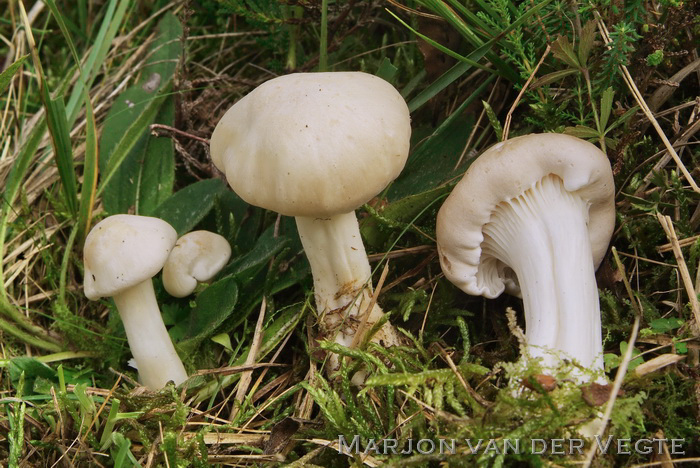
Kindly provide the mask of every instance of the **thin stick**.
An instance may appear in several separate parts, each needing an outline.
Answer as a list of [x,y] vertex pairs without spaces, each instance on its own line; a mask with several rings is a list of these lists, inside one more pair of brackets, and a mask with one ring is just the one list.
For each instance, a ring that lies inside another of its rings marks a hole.
[[[642,96],[626,66],[621,65],[620,70],[623,77],[634,98],[653,126],[662,140],[667,150],[690,185],[695,192],[700,193],[700,188],[696,183],[692,176],[683,163],[665,134]],[[594,9],[593,11],[600,31],[607,47],[609,48],[612,41],[610,37],[609,32],[599,13]]]
[[351,349],[355,348],[364,334],[368,319],[381,291],[389,270],[389,262],[387,261],[385,265],[376,288],[369,304],[363,314],[363,319],[356,332],[350,347]]
[[[262,327],[264,320],[266,308],[266,299],[263,297],[251,347],[244,365],[246,366],[250,366],[254,364],[257,357],[262,339]],[[249,370],[242,373],[237,389],[235,399],[238,404],[234,403],[234,406],[230,414],[230,421],[234,420],[241,406],[246,393],[252,379],[252,370]]]
[[672,246],[673,251],[683,283],[689,298],[695,321],[695,330],[700,324],[700,306],[690,274],[682,253],[681,248],[671,218],[657,213],[657,218],[662,226]]
[[512,105],[506,117],[503,129],[502,136],[502,141],[508,140],[509,131],[511,123],[513,113],[515,109],[519,103],[522,97],[532,81],[544,60],[550,52],[551,46],[548,44],[546,49],[536,66],[530,75],[528,79],[520,91]]

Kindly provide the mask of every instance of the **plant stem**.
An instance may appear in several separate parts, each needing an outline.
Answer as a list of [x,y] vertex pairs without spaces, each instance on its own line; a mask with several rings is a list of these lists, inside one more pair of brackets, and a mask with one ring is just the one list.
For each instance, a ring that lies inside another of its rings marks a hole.
[[321,15],[320,49],[319,58],[319,71],[324,72],[328,70],[327,44],[328,40],[328,0],[322,0]]

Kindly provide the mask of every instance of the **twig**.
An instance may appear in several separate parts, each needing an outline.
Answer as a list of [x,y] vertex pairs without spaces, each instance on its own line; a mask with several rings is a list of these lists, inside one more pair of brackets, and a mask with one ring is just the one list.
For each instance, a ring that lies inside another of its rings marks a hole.
[[[245,366],[250,366],[254,364],[257,357],[262,339],[262,327],[264,320],[266,308],[266,299],[263,297],[253,339],[245,364]],[[237,389],[235,399],[238,404],[234,403],[229,419],[233,421],[242,405],[245,395],[252,379],[252,370],[249,370],[242,373]]]
[[161,124],[151,124],[149,127],[153,136],[161,136],[157,130],[162,130],[177,134],[188,138],[202,142],[208,145],[210,144],[210,140],[205,138],[200,137],[183,131],[167,125]]
[[672,248],[679,270],[685,288],[689,298],[695,321],[695,331],[700,325],[700,306],[688,268],[683,256],[679,242],[675,232],[671,218],[667,216],[657,213],[657,218],[662,226],[672,246]]
[[375,305],[384,283],[388,274],[389,266],[388,260],[385,265],[368,307],[364,311],[362,321],[358,327],[350,347],[351,349],[356,347],[363,335],[367,326],[368,319],[371,314],[372,309]]
[[504,123],[502,134],[502,141],[507,141],[513,113],[515,109],[519,103],[522,97],[532,81],[544,60],[550,52],[551,47],[548,43],[547,47],[536,66],[530,75],[528,79],[520,91],[513,103],[508,113]]
[[[692,176],[683,163],[665,134],[642,96],[626,66],[620,64],[620,70],[624,80],[641,109],[654,127],[665,146],[667,150],[690,185],[694,192],[700,193],[700,188],[696,183]],[[612,48],[610,45],[612,41],[610,37],[609,32],[598,11],[594,9],[593,11],[600,31],[607,47]]]

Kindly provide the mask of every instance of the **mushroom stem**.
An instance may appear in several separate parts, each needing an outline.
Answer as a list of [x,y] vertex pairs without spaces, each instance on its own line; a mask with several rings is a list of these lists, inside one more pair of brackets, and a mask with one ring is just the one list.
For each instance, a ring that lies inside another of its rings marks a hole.
[[[323,337],[334,337],[334,341],[345,346],[352,346],[358,328],[363,321],[365,313],[369,313],[364,330],[369,330],[383,315],[381,308],[375,304],[371,311],[365,312],[372,298],[371,271],[354,211],[325,218],[295,217],[302,243],[311,267],[314,284],[315,297]],[[372,339],[386,347],[397,345],[400,341],[397,333],[390,324],[386,323]]]
[[558,177],[549,174],[521,195],[499,205],[484,229],[483,250],[512,268],[518,279],[522,293],[526,322],[526,337],[530,356],[542,358],[545,367],[556,367],[559,361],[553,351],[561,353],[563,357],[572,358],[585,367],[601,373],[603,368],[600,311],[588,230],[588,205],[579,195],[567,191]]
[[187,374],[164,325],[156,299],[151,278],[116,294],[113,298],[123,323],[131,351],[137,365],[142,384],[150,389],[155,390],[162,388],[171,380],[177,385],[187,380]]

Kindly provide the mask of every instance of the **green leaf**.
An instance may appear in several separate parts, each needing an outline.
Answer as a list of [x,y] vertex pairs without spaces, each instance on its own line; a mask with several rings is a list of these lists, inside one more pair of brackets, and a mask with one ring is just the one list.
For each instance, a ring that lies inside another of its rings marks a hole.
[[[632,356],[628,366],[628,372],[634,370],[638,366],[645,362],[642,357],[638,357],[641,353],[638,349],[634,348],[632,351]],[[620,342],[620,352],[622,357],[626,352],[629,344],[625,341]]]
[[93,82],[99,73],[103,72],[104,60],[108,51],[112,44],[126,12],[127,8],[131,2],[124,0],[111,0],[108,5],[102,20],[97,36],[91,41],[91,50],[87,60],[84,65],[66,106],[67,119],[71,128],[78,115],[79,111],[78,103],[84,101],[84,96],[87,90],[91,88]]
[[669,318],[662,318],[654,320],[649,324],[655,333],[666,333],[680,327],[685,323],[682,319],[675,317]]
[[601,99],[601,108],[600,125],[602,130],[605,130],[612,110],[613,99],[614,95],[614,91],[612,87],[608,87],[603,93]]
[[[105,122],[100,143],[101,152],[100,169],[102,179],[98,194],[103,192],[136,145],[141,142],[141,138],[155,118],[169,91],[181,48],[179,38],[183,31],[176,17],[171,13],[167,13],[158,24],[158,37],[151,46],[149,58],[141,73],[140,81],[120,95],[110,109]],[[126,171],[134,170],[127,167]]]
[[584,139],[589,138],[595,138],[595,139],[599,138],[599,134],[596,130],[586,126],[578,125],[574,127],[566,127],[563,133],[569,135]]
[[473,118],[462,113],[457,116],[422,144],[416,148],[410,156],[402,173],[390,186],[387,193],[387,198],[392,201],[412,195],[425,192],[432,189],[449,180],[461,175],[464,169],[455,170],[455,166],[464,148],[473,124]]
[[212,284],[197,296],[195,306],[192,310],[188,320],[175,326],[171,331],[176,336],[184,331],[185,338],[180,344],[184,349],[191,350],[203,340],[212,337],[216,332],[217,327],[223,323],[233,312],[238,300],[238,287],[234,277],[228,276]]
[[[471,69],[471,65],[468,63],[459,62],[442,75],[409,102],[408,107],[411,112],[415,111]],[[491,50],[491,48],[510,32],[526,22],[541,9],[553,0],[537,1],[537,5],[529,10],[509,26],[480,47],[469,54],[467,58],[473,61],[478,61]],[[505,77],[511,81],[516,82],[520,81],[519,75],[510,68],[506,68]],[[504,69],[502,67],[499,72],[504,73]]]
[[[10,380],[17,391],[24,395],[31,394],[31,389],[33,388],[34,382],[37,378],[42,378],[56,381],[56,372],[50,367],[34,358],[28,357],[17,357],[10,360],[9,372]],[[22,373],[24,373],[24,380],[22,388],[17,388],[20,384]]]
[[501,142],[503,131],[502,126],[495,112],[488,102],[482,99],[482,104],[484,108],[489,121],[495,133],[497,140]]
[[173,194],[154,210],[153,216],[161,218],[171,224],[180,236],[188,232],[207,215],[214,205],[219,194],[227,190],[226,184],[222,180],[216,179],[209,179],[196,182]]
[[0,73],[0,95],[4,94],[10,83],[15,73],[19,70],[21,66],[26,60],[30,55],[24,55],[17,60],[13,63],[5,70]]
[[581,66],[586,68],[588,58],[593,47],[595,38],[596,22],[593,20],[589,20],[582,29],[578,47],[578,59]]
[[559,36],[556,41],[552,44],[551,49],[553,55],[571,67],[579,70],[581,66],[571,44],[565,36]]
[[559,81],[567,76],[574,74],[579,72],[579,70],[571,68],[567,68],[569,69],[559,70],[545,75],[538,79],[533,82],[531,86],[533,89],[538,87],[547,85],[551,83]]
[[285,248],[291,243],[290,237],[286,236],[274,237],[274,227],[270,227],[260,236],[252,249],[244,255],[235,259],[221,271],[220,275],[235,275],[239,280],[241,285],[244,285],[253,279],[261,269],[265,267],[271,258]]
[[[174,147],[171,139],[166,137],[157,137],[146,132],[140,139],[124,160],[121,166],[110,183],[105,189],[103,195],[103,201],[107,212],[112,214],[132,212],[138,215],[151,215],[157,207],[171,195],[174,183],[175,169]],[[174,98],[170,97],[164,102],[154,122],[172,126],[174,122],[175,114]]]
[[66,116],[66,111],[62,95],[52,99],[45,80],[42,76],[42,99],[46,109],[48,126],[54,152],[54,156],[66,199],[66,203],[71,214],[76,214],[78,210],[77,184],[75,174],[70,133]]
[[391,60],[386,56],[382,61],[376,74],[379,77],[390,83],[393,83],[397,72],[398,72],[398,68],[392,64]]

